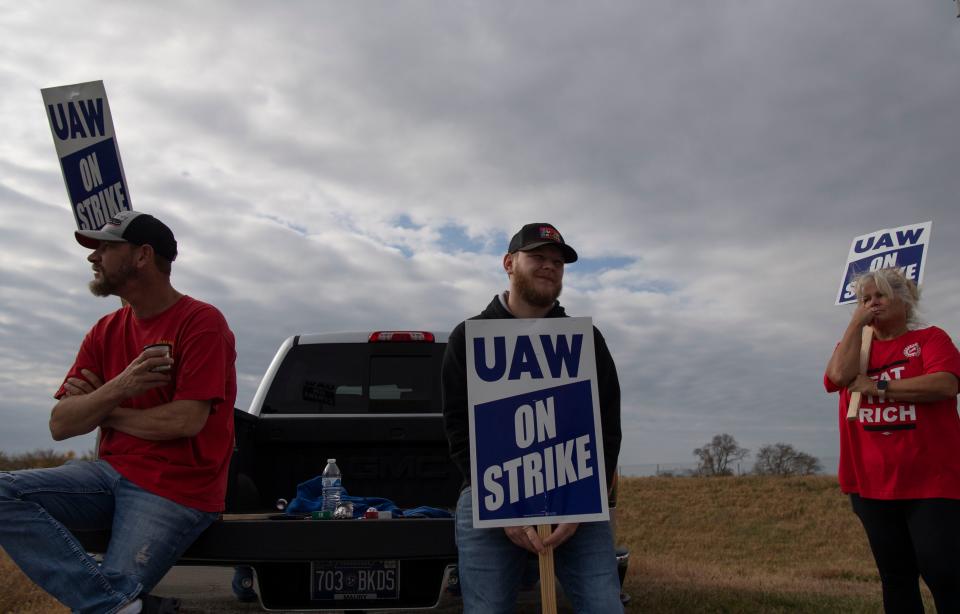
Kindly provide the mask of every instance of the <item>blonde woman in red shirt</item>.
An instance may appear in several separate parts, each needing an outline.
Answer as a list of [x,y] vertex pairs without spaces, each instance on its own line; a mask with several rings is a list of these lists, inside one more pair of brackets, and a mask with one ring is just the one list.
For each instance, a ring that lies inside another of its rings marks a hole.
[[[960,354],[946,332],[934,326],[920,327],[917,314],[919,293],[915,283],[893,268],[863,274],[856,282],[858,305],[828,363],[824,381],[828,392],[839,391],[840,463],[838,472],[841,490],[850,496],[853,509],[863,524],[881,577],[885,612],[924,612],[918,583],[921,575],[932,592],[938,612],[960,612],[960,418],[957,411],[958,379],[960,375]],[[875,330],[866,375],[859,371],[862,330],[869,325]],[[854,420],[845,419],[852,392],[861,392],[861,405]]]

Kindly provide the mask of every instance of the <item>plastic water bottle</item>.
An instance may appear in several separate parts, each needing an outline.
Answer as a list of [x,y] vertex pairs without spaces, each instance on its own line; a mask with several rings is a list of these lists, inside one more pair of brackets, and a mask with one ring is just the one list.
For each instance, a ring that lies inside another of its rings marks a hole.
[[322,486],[323,502],[322,511],[328,511],[334,513],[341,500],[341,473],[339,468],[336,463],[336,459],[330,458],[322,474]]

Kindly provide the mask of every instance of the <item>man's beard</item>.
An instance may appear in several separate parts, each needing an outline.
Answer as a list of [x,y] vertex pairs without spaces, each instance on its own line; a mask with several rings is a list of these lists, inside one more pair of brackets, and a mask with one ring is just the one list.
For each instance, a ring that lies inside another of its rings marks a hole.
[[89,282],[89,288],[92,294],[103,297],[116,294],[129,280],[138,278],[139,271],[130,263],[123,263],[115,273],[109,274],[101,269],[99,279],[96,278]]
[[544,308],[551,307],[556,301],[562,290],[562,282],[558,282],[555,290],[540,290],[536,287],[533,275],[522,272],[519,270],[514,270],[513,275],[513,284],[516,291],[524,301],[534,306]]

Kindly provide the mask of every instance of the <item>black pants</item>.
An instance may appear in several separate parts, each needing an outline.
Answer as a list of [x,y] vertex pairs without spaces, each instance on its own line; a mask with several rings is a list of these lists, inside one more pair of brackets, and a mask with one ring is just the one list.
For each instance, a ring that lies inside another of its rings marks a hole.
[[921,575],[933,594],[938,614],[960,613],[960,500],[942,499],[880,500],[862,498],[852,493],[851,500],[853,509],[863,524],[881,577],[884,609],[888,613],[920,613],[924,612],[919,585]]

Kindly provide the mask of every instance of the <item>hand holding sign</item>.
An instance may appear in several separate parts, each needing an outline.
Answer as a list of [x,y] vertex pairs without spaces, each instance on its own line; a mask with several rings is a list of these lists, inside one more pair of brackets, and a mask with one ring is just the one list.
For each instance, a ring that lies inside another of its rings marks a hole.
[[559,547],[575,534],[579,523],[562,523],[557,525],[539,525],[535,528],[531,525],[508,527],[504,527],[504,531],[510,541],[516,545],[535,554],[539,554],[553,548]]
[[504,531],[509,540],[519,547],[524,549],[534,554],[539,554],[545,551],[546,549],[536,528],[531,525],[522,526],[504,527]]
[[562,523],[555,526],[552,531],[543,541],[544,546],[548,548],[557,548],[573,536],[577,529],[580,523]]

